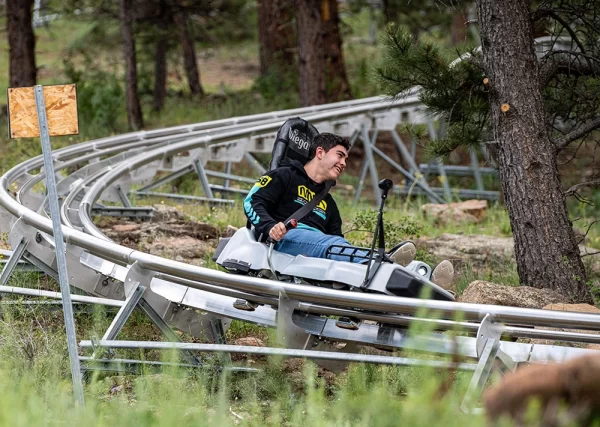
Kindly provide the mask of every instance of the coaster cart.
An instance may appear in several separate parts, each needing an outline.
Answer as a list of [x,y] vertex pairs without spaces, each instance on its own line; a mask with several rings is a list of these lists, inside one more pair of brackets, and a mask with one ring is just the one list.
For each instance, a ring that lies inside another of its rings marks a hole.
[[[290,255],[273,250],[275,242],[268,240],[264,243],[257,241],[249,223],[244,227],[239,229],[231,238],[221,238],[214,256],[216,263],[232,273],[268,278],[291,283],[326,287],[344,290],[375,293],[414,298],[425,297],[438,300],[454,301],[454,295],[430,281],[432,269],[429,265],[421,261],[413,261],[405,267],[395,263],[386,255],[383,222],[383,208],[388,193],[393,185],[391,180],[385,179],[378,184],[382,192],[377,224],[371,248],[335,245],[328,248],[327,255],[332,254],[347,256],[349,261],[356,259],[363,259],[364,263],[336,261],[330,259]],[[278,131],[273,151],[269,171],[283,164],[289,159],[300,160],[304,165],[308,160],[308,147],[318,132],[314,126],[300,118],[293,118],[286,121]],[[303,213],[299,210],[286,223],[286,228],[293,228],[307,212]],[[236,308],[252,310],[252,305],[242,305]]]

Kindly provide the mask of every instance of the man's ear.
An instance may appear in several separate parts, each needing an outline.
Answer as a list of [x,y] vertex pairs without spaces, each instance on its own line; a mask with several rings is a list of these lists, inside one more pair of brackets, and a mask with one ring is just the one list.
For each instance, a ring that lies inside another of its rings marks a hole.
[[317,147],[316,150],[316,156],[319,160],[322,159],[324,152],[325,152],[323,147]]

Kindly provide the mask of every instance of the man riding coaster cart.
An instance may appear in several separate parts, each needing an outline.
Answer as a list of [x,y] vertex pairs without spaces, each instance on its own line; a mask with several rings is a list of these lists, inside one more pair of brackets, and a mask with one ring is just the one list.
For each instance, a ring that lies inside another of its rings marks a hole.
[[[345,168],[350,144],[347,139],[328,133],[319,134],[315,127],[299,117],[286,121],[278,131],[268,172],[259,178],[244,200],[244,209],[248,222],[247,227],[239,229],[230,239],[222,239],[215,253],[215,262],[232,272],[267,277],[299,284],[306,284],[408,297],[420,297],[426,288],[430,299],[454,300],[454,295],[443,288],[449,286],[453,277],[452,264],[444,259],[433,271],[430,266],[414,259],[416,248],[411,241],[402,242],[386,253],[383,232],[383,206],[392,182],[386,179],[381,181],[382,197],[372,248],[353,247],[342,235],[342,222],[337,206],[329,191]],[[254,310],[255,304],[240,299],[233,305],[239,309]]]

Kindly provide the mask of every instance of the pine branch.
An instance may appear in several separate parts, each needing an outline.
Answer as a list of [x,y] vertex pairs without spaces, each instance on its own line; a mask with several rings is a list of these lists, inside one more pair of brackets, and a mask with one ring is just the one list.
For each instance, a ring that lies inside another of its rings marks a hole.
[[562,137],[555,140],[553,142],[558,152],[565,148],[572,142],[583,137],[592,131],[600,128],[600,116],[585,123]]
[[565,192],[565,196],[569,196],[573,195],[579,190],[582,188],[587,187],[591,187],[600,186],[600,179],[596,179],[598,180],[594,180],[588,181],[574,185],[571,187],[566,191]]
[[[556,75],[561,74],[587,76],[596,76],[600,75],[600,62],[597,57],[578,52],[560,50],[556,50],[549,53],[541,64],[539,73],[540,79],[540,86],[543,90],[547,85]],[[565,58],[555,59],[557,54],[566,54],[573,57],[570,61]],[[586,61],[585,63],[576,60],[582,56]]]
[[[568,32],[572,39],[576,44],[579,48],[582,54],[586,55],[586,50],[574,31],[569,24],[569,23],[565,21],[562,17],[552,10],[548,10],[546,15],[554,19],[562,25],[564,29]],[[593,68],[589,58],[586,57],[586,59],[590,68]]]

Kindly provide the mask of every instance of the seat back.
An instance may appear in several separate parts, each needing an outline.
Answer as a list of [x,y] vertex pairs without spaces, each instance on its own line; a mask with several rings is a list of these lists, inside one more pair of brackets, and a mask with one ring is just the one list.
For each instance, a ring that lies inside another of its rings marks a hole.
[[299,117],[286,120],[282,126],[278,130],[273,148],[271,161],[269,165],[269,171],[283,165],[290,160],[296,160],[305,165],[308,161],[310,146],[315,138],[319,133],[315,127],[305,120]]

